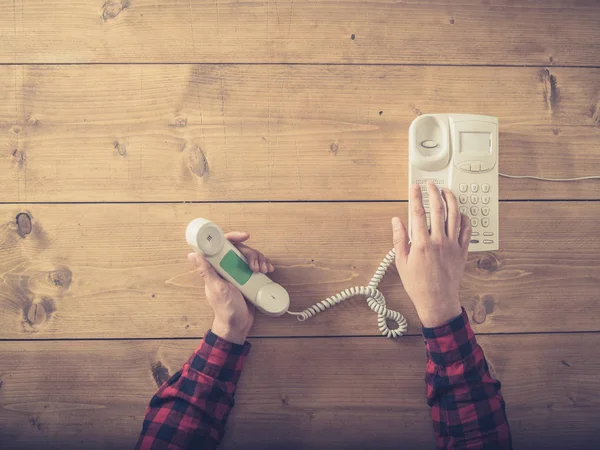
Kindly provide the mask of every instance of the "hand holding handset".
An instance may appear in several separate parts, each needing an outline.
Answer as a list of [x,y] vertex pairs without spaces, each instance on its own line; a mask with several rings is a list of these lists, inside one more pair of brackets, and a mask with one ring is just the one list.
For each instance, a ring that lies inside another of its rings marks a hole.
[[[368,286],[356,286],[342,291],[300,312],[289,311],[290,301],[287,291],[280,285],[274,282],[262,273],[252,271],[249,267],[246,259],[240,251],[227,240],[219,227],[207,219],[197,218],[190,222],[186,230],[186,241],[194,251],[204,256],[221,277],[230,282],[241,292],[246,299],[266,315],[277,317],[287,313],[296,316],[299,321],[304,321],[322,311],[342,302],[347,299],[358,295],[367,297],[367,305],[378,314],[378,325],[382,334],[388,337],[399,337],[408,329],[406,319],[398,312],[387,308],[384,296],[377,288],[387,269],[394,262],[394,249],[388,253],[373,276]],[[397,322],[397,328],[389,329],[387,320]]]
[[227,240],[219,227],[207,219],[197,218],[190,222],[186,230],[186,241],[194,251],[204,256],[218,274],[235,286],[249,302],[256,306],[264,314],[275,317],[280,316],[288,311],[290,300],[287,291],[280,285],[274,282],[264,274],[259,272],[253,272],[249,267],[246,259],[238,249]]
[[[420,184],[422,192],[424,205],[429,225],[429,207],[426,187],[427,181],[432,180],[440,189],[445,186],[451,190],[459,201],[460,212],[469,215],[473,232],[468,251],[484,251],[499,250],[498,221],[498,118],[489,116],[460,114],[428,114],[420,116],[413,121],[409,129],[409,184]],[[411,231],[411,222],[409,214],[409,236]]]

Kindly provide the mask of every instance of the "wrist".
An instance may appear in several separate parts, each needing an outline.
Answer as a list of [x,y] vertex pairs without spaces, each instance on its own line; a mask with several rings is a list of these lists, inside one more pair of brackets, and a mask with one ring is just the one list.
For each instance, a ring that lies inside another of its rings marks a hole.
[[213,333],[222,339],[234,344],[242,345],[245,343],[247,336],[247,332],[243,331],[222,323],[214,319],[211,329]]
[[418,310],[418,316],[424,328],[435,328],[446,324],[462,314],[462,309],[459,303],[456,304],[448,305],[443,307],[439,307],[432,309]]

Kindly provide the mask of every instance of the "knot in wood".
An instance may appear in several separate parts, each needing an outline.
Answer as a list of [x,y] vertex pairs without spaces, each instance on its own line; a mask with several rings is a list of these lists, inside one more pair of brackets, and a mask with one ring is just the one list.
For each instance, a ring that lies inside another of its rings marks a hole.
[[194,142],[187,142],[183,150],[188,150],[188,169],[195,175],[199,177],[203,177],[208,171],[208,162],[204,153],[198,144]]
[[48,273],[48,281],[55,286],[65,291],[69,289],[72,279],[72,272],[68,267],[62,266],[55,270]]
[[188,121],[187,117],[181,116],[176,116],[173,123],[171,126],[180,128],[186,126]]
[[498,261],[496,257],[492,254],[486,254],[477,260],[477,269],[490,273],[494,273],[498,268]]
[[476,305],[473,311],[472,318],[473,321],[478,324],[482,324],[486,319],[488,314],[493,313],[495,308],[495,302],[492,296],[485,295]]
[[19,213],[16,217],[17,232],[23,239],[32,232],[32,225],[31,216],[27,213]]
[[113,19],[119,15],[122,10],[127,8],[130,4],[129,0],[110,0],[105,2],[102,8],[102,20],[106,21],[110,19]]
[[44,305],[41,303],[32,303],[29,307],[26,312],[26,322],[32,327],[39,325],[45,321],[47,317],[47,314]]
[[487,315],[487,312],[484,305],[480,303],[479,302],[474,309],[472,317],[473,321],[478,324],[482,324],[486,319]]
[[113,146],[116,151],[120,156],[125,157],[127,153],[127,149],[125,143],[118,141],[114,141]]
[[151,364],[151,368],[152,376],[157,386],[157,387],[161,387],[170,377],[168,370],[162,363],[160,360],[156,362]]
[[12,160],[15,166],[19,169],[21,169],[25,167],[26,163],[26,155],[24,151],[17,148],[13,149],[13,150],[11,154],[12,156]]

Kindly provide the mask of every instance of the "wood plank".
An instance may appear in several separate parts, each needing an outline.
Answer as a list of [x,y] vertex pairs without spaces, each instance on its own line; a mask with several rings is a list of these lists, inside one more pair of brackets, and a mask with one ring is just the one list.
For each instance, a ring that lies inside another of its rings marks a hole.
[[[463,112],[497,115],[500,121],[500,169],[504,173],[553,177],[572,177],[598,174],[600,163],[600,69],[492,68],[488,67],[284,66],[95,65],[91,66],[0,66],[0,79],[6,83],[0,95],[0,148],[5,156],[0,159],[0,178],[5,202],[77,201],[288,200],[406,200],[408,126],[418,113]],[[600,182],[557,183],[501,179],[501,199],[600,199]]]
[[52,2],[1,0],[0,7],[5,12],[0,19],[3,44],[0,50],[0,63],[167,62],[374,63],[431,64],[594,65],[600,65],[599,45],[600,13],[598,2],[591,0],[545,0],[481,2],[477,0],[441,1],[350,0],[313,2],[304,0],[263,1],[259,0],[238,1],[176,0],[161,6],[150,0],[109,0],[105,2],[73,2],[64,0]]
[[[391,247],[390,218],[394,215],[406,216],[406,203],[262,203],[250,204],[27,205],[33,224],[29,227],[25,215],[20,216],[22,239],[14,217],[26,211],[14,205],[1,206],[0,246],[0,339],[183,337],[201,336],[211,323],[212,315],[204,300],[202,284],[186,260],[187,247],[183,238],[186,225],[193,217],[209,217],[226,230],[243,229],[252,233],[251,243],[271,257],[278,268],[272,277],[290,290],[293,310],[300,310],[349,286],[366,284],[382,258]],[[596,310],[600,289],[600,231],[597,226],[600,204],[580,202],[501,203],[500,252],[471,254],[462,286],[461,301],[476,322],[477,332],[600,331],[598,318],[589,312]],[[275,320],[259,314],[253,336],[307,336],[377,335],[376,318],[359,297],[301,324],[289,315]],[[391,307],[405,314],[410,324],[409,333],[419,334],[419,324],[412,305],[404,292],[395,270],[391,270],[381,285]]]
[[[255,339],[239,388],[223,448],[302,449],[397,449],[399,442],[408,448],[428,448],[433,446],[432,429],[424,395],[424,353],[421,337],[410,337],[399,342],[381,338]],[[5,449],[47,448],[54,449],[77,448],[84,444],[87,449],[113,448],[118,449],[132,448],[141,427],[145,408],[159,381],[166,379],[181,367],[196,345],[195,340],[173,341],[1,342],[0,349],[3,363],[0,392],[0,445]],[[516,448],[594,448],[588,445],[596,441],[600,398],[597,387],[598,358],[590,357],[588,349],[600,346],[599,334],[485,336],[479,339],[489,361],[501,381]]]

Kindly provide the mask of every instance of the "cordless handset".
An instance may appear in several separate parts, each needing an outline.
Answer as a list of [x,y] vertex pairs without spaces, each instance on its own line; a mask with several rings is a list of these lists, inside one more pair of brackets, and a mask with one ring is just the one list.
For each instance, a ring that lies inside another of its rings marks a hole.
[[[427,181],[433,181],[438,188],[448,187],[458,199],[460,212],[469,216],[473,232],[468,251],[484,251],[499,250],[498,139],[498,118],[490,116],[459,114],[429,114],[419,116],[411,124],[409,130],[409,184],[420,184],[423,195],[423,200],[429,226],[429,201],[426,188]],[[409,213],[409,234],[411,231],[411,222]]]
[[287,312],[290,304],[289,296],[286,290],[280,285],[274,282],[264,274],[259,272],[253,272],[249,267],[246,259],[239,250],[226,239],[221,229],[209,220],[202,218],[197,218],[190,222],[186,230],[186,241],[194,251],[204,256],[215,270],[225,279],[239,289],[245,298],[264,314],[275,317],[280,316]]

